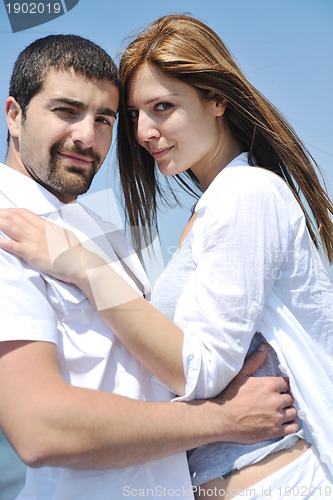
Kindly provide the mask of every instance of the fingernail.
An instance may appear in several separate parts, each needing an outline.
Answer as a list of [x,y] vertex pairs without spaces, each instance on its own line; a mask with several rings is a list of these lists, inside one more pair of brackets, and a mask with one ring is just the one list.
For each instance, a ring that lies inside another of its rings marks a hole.
[[257,351],[265,351],[266,349],[266,345],[268,344],[263,343],[261,344],[257,347]]

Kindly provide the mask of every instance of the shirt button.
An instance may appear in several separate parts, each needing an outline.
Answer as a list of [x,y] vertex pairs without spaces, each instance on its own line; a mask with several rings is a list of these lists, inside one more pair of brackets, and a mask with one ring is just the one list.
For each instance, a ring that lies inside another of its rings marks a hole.
[[303,410],[299,410],[297,413],[300,419],[301,418],[302,420],[306,420],[307,416],[306,412]]
[[284,374],[288,374],[288,370],[286,366],[282,364],[279,364],[279,368],[282,373]]
[[322,456],[321,454],[321,459],[323,462],[328,464],[329,462],[330,464],[330,456],[325,454],[323,454]]
[[250,319],[254,320],[255,319],[257,318],[258,314],[258,308],[254,306],[251,306],[249,309],[249,315]]

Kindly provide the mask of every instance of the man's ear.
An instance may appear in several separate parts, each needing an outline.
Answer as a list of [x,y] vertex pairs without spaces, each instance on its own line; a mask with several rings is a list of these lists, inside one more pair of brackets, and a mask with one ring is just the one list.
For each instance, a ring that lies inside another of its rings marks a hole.
[[22,111],[20,106],[17,102],[14,97],[10,96],[6,99],[5,110],[7,123],[9,134],[13,137],[17,137],[19,136],[22,117]]

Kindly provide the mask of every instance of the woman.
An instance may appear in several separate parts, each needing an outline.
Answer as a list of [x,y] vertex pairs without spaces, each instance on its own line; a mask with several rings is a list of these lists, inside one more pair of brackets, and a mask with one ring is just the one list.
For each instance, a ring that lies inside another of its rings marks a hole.
[[[333,260],[332,204],[321,186],[309,155],[291,128],[274,108],[246,79],[217,35],[201,22],[190,17],[176,15],[160,18],[135,39],[124,52],[120,66],[120,74],[124,91],[119,116],[118,149],[121,175],[130,225],[146,227],[145,237],[149,237],[149,227],[156,223],[156,194],[162,193],[155,176],[155,162],[163,175],[185,175],[181,182],[203,193],[180,240],[179,248],[156,285],[153,301],[165,317],[141,298],[100,258],[76,245],[66,253],[66,258],[56,259],[52,270],[47,253],[26,251],[24,245],[8,248],[47,271],[80,287],[96,305],[118,337],[141,362],[183,399],[213,396],[223,389],[239,370],[246,356],[266,337],[272,347],[268,361],[258,374],[277,375],[288,372],[303,421],[299,432],[283,438],[250,445],[219,443],[194,450],[188,458],[197,497],[267,498],[268,490],[272,498],[319,498],[333,496],[332,471],[333,442],[329,425],[332,410],[333,358],[333,290],[314,245],[321,241],[329,259]],[[300,190],[313,214],[308,215],[301,201]]]
[[[129,45],[122,57],[120,68],[123,96],[119,119],[119,137],[118,148],[122,183],[131,227],[156,225],[156,195],[160,190],[155,177],[154,162],[164,176],[176,175],[187,186],[200,189],[203,193],[181,238],[180,246],[154,288],[153,303],[184,331],[183,359],[186,378],[186,394],[192,397],[207,396],[236,373],[248,349],[254,349],[262,333],[275,349],[263,373],[270,374],[280,373],[276,353],[294,382],[293,394],[309,420],[304,426],[308,440],[318,439],[323,461],[331,462],[333,447],[325,441],[328,429],[319,437],[322,421],[315,422],[316,404],[313,398],[322,376],[327,383],[323,392],[331,393],[333,378],[332,366],[333,346],[330,336],[333,332],[333,291],[313,244],[321,242],[331,263],[333,259],[333,225],[330,218],[333,208],[316,175],[312,159],[292,129],[275,109],[247,80],[218,36],[201,22],[186,16],[166,16],[156,21]],[[306,497],[312,494],[309,482],[304,483],[297,476],[297,460],[304,460],[303,471],[310,470],[310,452],[304,453],[305,442],[287,437],[278,442],[249,446],[211,445],[195,451],[189,457],[193,483],[207,489],[214,487],[230,492],[243,490],[284,466],[290,469],[293,481],[288,485],[288,469],[271,483],[269,479],[258,488],[259,496],[266,484],[280,499],[291,494],[291,487],[303,489]],[[321,394],[323,411],[328,417],[332,406],[331,398]],[[297,361],[287,355],[296,350],[303,352]],[[309,216],[301,202],[301,193],[311,210]],[[313,373],[306,376],[306,366],[313,366]]]

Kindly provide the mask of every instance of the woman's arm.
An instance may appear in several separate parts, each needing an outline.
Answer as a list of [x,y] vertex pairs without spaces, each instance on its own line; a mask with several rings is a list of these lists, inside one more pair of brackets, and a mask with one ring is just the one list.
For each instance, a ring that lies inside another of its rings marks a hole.
[[[25,211],[18,213],[16,209],[0,212],[0,227],[16,241],[1,241],[2,248],[13,252],[57,278],[74,283],[83,290],[102,315],[105,321],[131,353],[149,370],[167,384],[174,393],[181,395],[185,394],[186,381],[193,365],[202,367],[190,377],[192,386],[186,390],[193,398],[214,396],[239,372],[257,325],[266,290],[273,279],[265,280],[263,275],[267,266],[267,259],[274,260],[274,253],[270,247],[277,231],[265,223],[267,197],[255,180],[255,186],[246,183],[244,192],[223,185],[223,196],[218,197],[216,206],[209,207],[204,236],[203,250],[199,256],[197,268],[191,277],[181,298],[177,326],[149,304],[109,265],[93,252],[88,251],[79,244],[72,233],[41,219]],[[185,331],[185,375],[183,366],[183,331]],[[250,318],[249,313],[254,306],[258,312],[256,317]],[[234,231],[241,222],[243,231]]]
[[[75,284],[84,292],[100,313],[107,324],[131,353],[137,359],[151,372],[164,382],[177,394],[183,394],[185,390],[185,380],[182,356],[183,334],[182,330],[169,320],[148,302],[113,270],[112,266],[108,265],[94,266],[92,262],[86,266],[87,272],[75,277]],[[93,255],[91,260],[96,261]]]
[[[224,170],[197,204],[198,217],[193,228],[192,250],[196,268],[189,278],[177,303],[174,320],[184,331],[183,359],[187,383],[186,392],[192,399],[211,396],[221,391],[238,372],[243,363],[254,335],[260,328],[262,312],[269,294],[283,272],[285,258],[294,258],[288,250],[292,231],[285,190],[290,189],[276,176],[259,168],[237,167]],[[290,192],[290,203],[294,200]]]
[[0,239],[0,247],[24,259],[32,266],[63,281],[72,282],[84,291],[91,302],[99,311],[108,325],[133,355],[149,370],[163,381],[177,394],[183,394],[185,389],[185,381],[182,358],[182,347],[183,335],[180,329],[146,301],[135,288],[131,287],[116,271],[99,256],[83,247],[73,233],[24,209],[0,209],[0,229],[13,239]]

